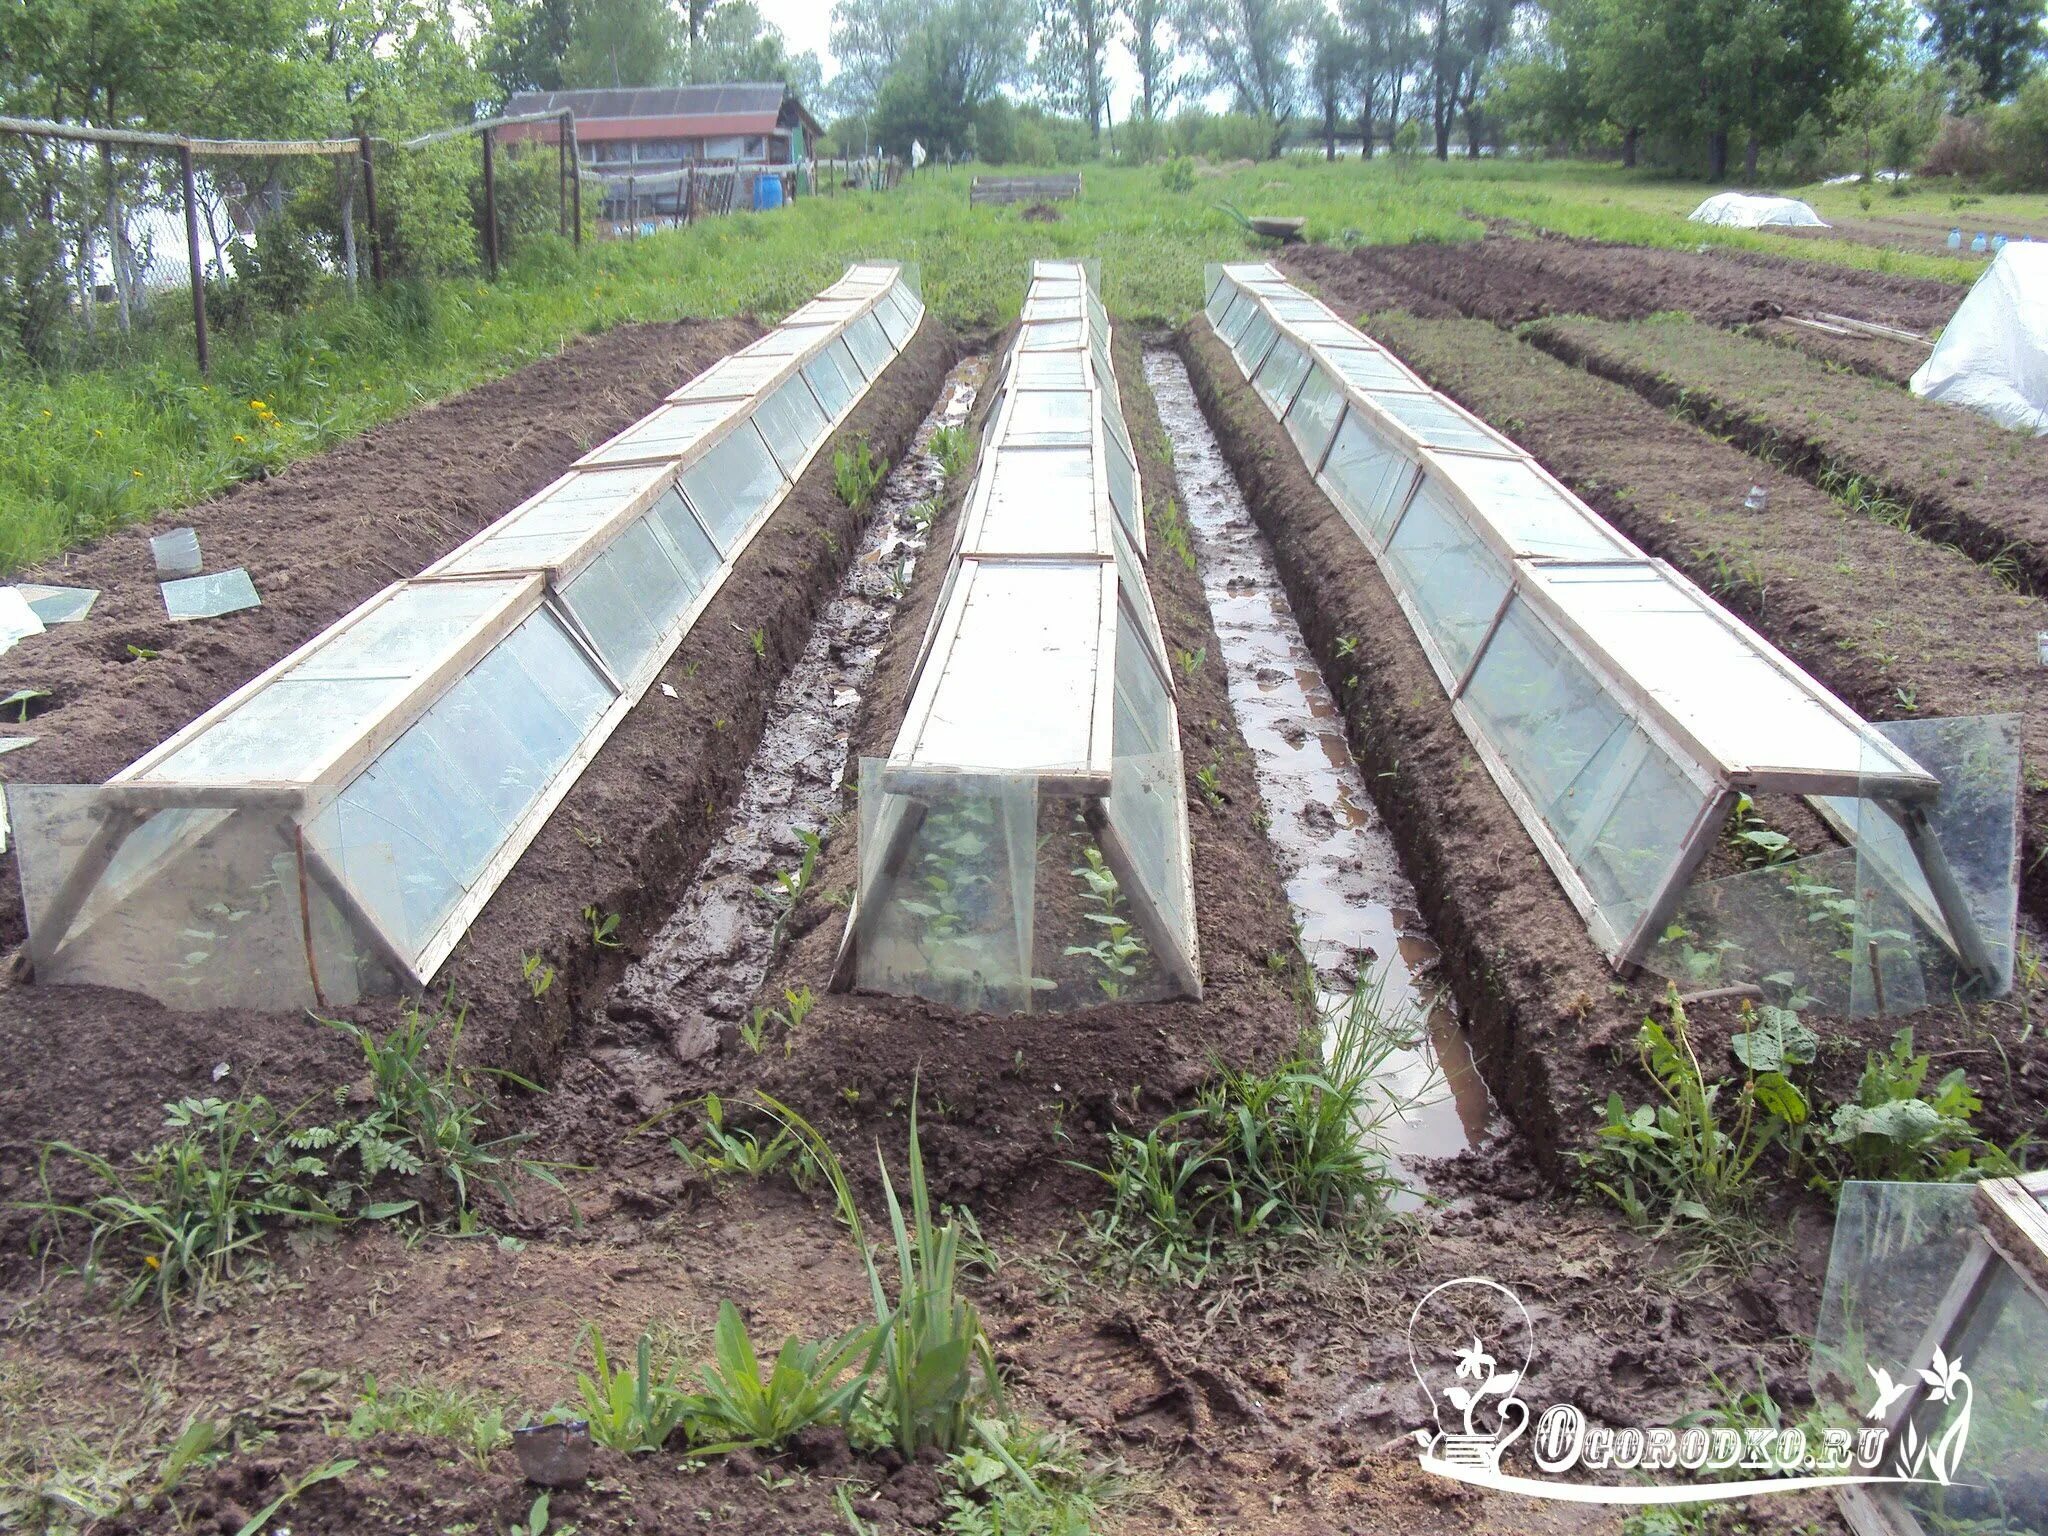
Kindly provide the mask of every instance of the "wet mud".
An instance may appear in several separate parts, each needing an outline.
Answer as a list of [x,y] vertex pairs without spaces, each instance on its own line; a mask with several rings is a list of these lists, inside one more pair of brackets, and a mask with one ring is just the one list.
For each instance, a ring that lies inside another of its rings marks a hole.
[[1449,993],[1436,974],[1440,957],[1416,910],[1417,898],[1346,740],[1345,726],[1292,612],[1268,542],[1258,530],[1197,403],[1182,359],[1162,346],[1145,353],[1145,373],[1173,451],[1174,464],[1229,679],[1230,704],[1252,752],[1267,828],[1326,1014],[1341,1009],[1357,987],[1364,986],[1387,1018],[1413,1028],[1413,1041],[1387,1061],[1382,1087],[1393,1118],[1385,1127],[1387,1143],[1413,1181],[1427,1181],[1413,1160],[1454,1156],[1485,1138],[1492,1107]]
[[987,361],[975,355],[954,366],[940,400],[884,482],[842,585],[817,622],[802,654],[778,689],[730,820],[676,909],[605,1002],[611,1022],[653,1027],[672,1056],[685,1062],[733,1040],[747,1020],[781,930],[778,874],[796,875],[806,852],[805,833],[822,838],[842,806],[854,714],[869,689],[886,639],[930,538],[930,502],[945,489],[944,471],[930,448],[933,432],[965,422]]

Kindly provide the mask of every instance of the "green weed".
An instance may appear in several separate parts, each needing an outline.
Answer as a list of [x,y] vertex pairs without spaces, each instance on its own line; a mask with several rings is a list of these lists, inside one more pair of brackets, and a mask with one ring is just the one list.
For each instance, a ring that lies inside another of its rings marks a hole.
[[1084,957],[1094,962],[1100,973],[1096,978],[1097,987],[1112,1001],[1120,999],[1139,974],[1140,965],[1150,951],[1128,912],[1118,881],[1098,848],[1091,846],[1083,850],[1084,864],[1069,871],[1084,885],[1085,920],[1099,927],[1100,936],[1093,945],[1068,945],[1063,953],[1071,957]]
[[712,1175],[737,1175],[749,1178],[763,1177],[788,1164],[794,1180],[800,1188],[807,1187],[818,1170],[800,1138],[786,1126],[779,1126],[775,1135],[764,1141],[745,1127],[727,1127],[722,1102],[715,1093],[704,1098],[704,1118],[698,1144],[694,1147],[675,1137],[670,1140],[671,1149],[689,1165]]
[[385,1390],[372,1374],[365,1378],[363,1393],[351,1413],[346,1433],[357,1440],[385,1432],[409,1433],[447,1440],[480,1472],[487,1471],[492,1454],[511,1443],[503,1406],[462,1387],[433,1385],[423,1381]]
[[621,941],[616,937],[621,915],[614,913],[603,913],[593,904],[582,909],[581,915],[590,932],[593,945],[602,949],[613,949],[621,947]]
[[1645,1018],[1638,1035],[1639,1060],[1658,1088],[1660,1100],[1629,1111],[1618,1092],[1610,1094],[1595,1148],[1578,1156],[1595,1189],[1617,1204],[1634,1225],[1665,1235],[1681,1228],[1702,1240],[1704,1252],[1734,1252],[1758,1238],[1747,1221],[1759,1191],[1756,1165],[1772,1146],[1783,1143],[1795,1156],[1809,1112],[1805,1097],[1783,1072],[1801,1052],[1786,1052],[1784,1029],[1774,1056],[1759,1042],[1751,1059],[1776,1065],[1749,1069],[1734,1090],[1732,1107],[1722,1103],[1726,1082],[1706,1080],[1691,1043],[1685,1012],[1673,989],[1668,1002],[1668,1025]]
[[762,1103],[801,1139],[827,1177],[868,1277],[879,1348],[870,1394],[874,1412],[901,1454],[910,1458],[929,1445],[949,1454],[962,1448],[980,1411],[1002,1406],[1001,1378],[977,1308],[958,1291],[962,1233],[955,1220],[934,1221],[918,1132],[918,1100],[914,1088],[910,1107],[908,1149],[911,1209],[907,1218],[878,1146],[877,1155],[896,1259],[896,1298],[891,1302],[843,1166],[816,1130],[790,1108],[763,1094]]
[[810,892],[815,882],[816,868],[822,848],[822,834],[806,829],[798,829],[796,834],[803,850],[798,866],[794,871],[775,871],[775,887],[760,887],[757,892],[769,901],[775,913],[770,939],[771,952],[780,952],[788,923]]
[[1364,982],[1302,1038],[1289,1056],[1265,1072],[1219,1065],[1192,1108],[1169,1115],[1142,1136],[1112,1129],[1108,1166],[1092,1169],[1110,1186],[1110,1204],[1087,1219],[1088,1237],[1105,1264],[1121,1273],[1142,1272],[1168,1282],[1199,1283],[1217,1263],[1245,1263],[1264,1251],[1305,1243],[1369,1241],[1382,1226],[1398,1184],[1386,1150],[1386,1126],[1406,1108],[1381,1086],[1388,1059],[1412,1039],[1412,1022],[1387,1003],[1383,977]]
[[1970,1124],[1982,1105],[1959,1067],[1929,1085],[1931,1057],[1914,1051],[1912,1029],[1900,1029],[1887,1052],[1869,1052],[1853,1101],[1835,1107],[1822,1128],[1821,1138],[1830,1153],[1833,1169],[1819,1181],[1831,1189],[1844,1179],[1953,1182],[2013,1174],[2026,1138],[2005,1150],[1988,1141]]
[[673,1364],[656,1362],[651,1335],[644,1333],[639,1337],[632,1366],[612,1366],[600,1328],[593,1322],[583,1330],[591,1355],[591,1371],[577,1373],[576,1382],[581,1408],[595,1443],[625,1453],[660,1450],[682,1423],[688,1406],[688,1395],[678,1386],[678,1374]]
[[887,473],[888,463],[874,454],[866,438],[862,436],[850,446],[842,445],[834,450],[834,487],[842,502],[856,512],[864,510],[873,499]]
[[934,430],[929,443],[929,451],[938,463],[942,473],[948,481],[954,478],[967,466],[971,456],[971,441],[965,428],[957,425],[944,425]]
[[694,1454],[710,1455],[743,1447],[778,1448],[809,1427],[847,1422],[860,1402],[877,1352],[877,1329],[870,1324],[827,1341],[809,1344],[793,1336],[785,1340],[765,1375],[738,1309],[728,1300],[721,1302],[714,1333],[714,1361],[701,1370],[703,1390],[685,1395],[684,1410]]

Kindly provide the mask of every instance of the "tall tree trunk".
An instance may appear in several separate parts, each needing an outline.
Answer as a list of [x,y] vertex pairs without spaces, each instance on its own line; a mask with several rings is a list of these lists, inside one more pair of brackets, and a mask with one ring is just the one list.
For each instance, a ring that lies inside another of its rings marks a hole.
[[1745,184],[1754,184],[1757,178],[1760,144],[1758,136],[1753,132],[1748,135],[1745,149],[1744,176]]
[[1639,127],[1631,126],[1625,130],[1621,145],[1621,163],[1624,169],[1633,169],[1637,167],[1641,131]]
[[1724,129],[1716,129],[1709,134],[1709,180],[1719,182],[1726,179],[1728,167],[1729,147],[1729,133]]

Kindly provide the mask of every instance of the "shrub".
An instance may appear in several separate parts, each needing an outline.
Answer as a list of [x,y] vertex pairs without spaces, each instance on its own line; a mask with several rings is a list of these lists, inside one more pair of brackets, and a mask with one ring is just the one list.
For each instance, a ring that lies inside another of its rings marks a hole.
[[1991,118],[1990,135],[1998,175],[2014,186],[2032,190],[2048,187],[2048,75],[2037,75],[2023,86],[2013,101],[1997,109]]
[[1922,172],[1930,176],[1952,176],[1977,180],[1990,174],[1994,166],[1994,156],[1985,121],[1979,116],[1959,117],[1944,118],[1932,144],[1923,159]]
[[1160,182],[1163,190],[1170,193],[1187,193],[1193,190],[1195,183],[1193,162],[1185,157],[1176,157],[1167,161],[1161,171]]

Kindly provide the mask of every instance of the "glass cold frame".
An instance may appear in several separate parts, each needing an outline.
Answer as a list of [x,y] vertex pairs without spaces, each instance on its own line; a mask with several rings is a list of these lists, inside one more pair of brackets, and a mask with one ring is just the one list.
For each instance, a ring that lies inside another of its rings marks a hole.
[[[1094,944],[1103,933],[1071,934],[1072,891],[1042,914],[1035,879],[1062,880],[1076,852],[1031,869],[1036,807],[1048,793],[1067,803],[1056,824],[1108,861],[1148,962],[1149,984],[1200,995],[1183,775],[1169,664],[1143,572],[1140,476],[1110,369],[1107,318],[1077,263],[1039,263],[993,404],[960,531],[913,677],[909,706],[888,760],[862,764],[860,886],[833,984],[924,996],[971,1008],[1035,1008],[1064,986],[1043,973],[1077,968],[1065,943]],[[972,867],[971,894],[935,903],[923,882],[949,858]],[[1085,978],[1083,1002],[1101,998]]]
[[1856,796],[1855,764],[1874,753],[1885,767],[1875,792],[1925,794],[1937,781],[1678,575],[1621,538],[1513,443],[1429,389],[1386,351],[1286,284],[1268,265],[1217,268],[1204,306],[1217,334],[1347,521],[1375,556],[1493,773],[1613,960],[1638,959],[1659,903],[1675,901],[1720,808],[1740,789],[1780,787],[1807,794],[1826,784]]
[[[794,478],[916,327],[924,311],[902,270],[853,268],[794,325],[719,363],[418,577],[389,587],[103,786],[18,786],[8,793],[30,819],[21,877],[40,980],[89,981],[143,991],[174,1007],[303,1007],[334,1001],[425,984],[616,723],[633,707]],[[265,913],[232,933],[206,933],[212,910]]]

